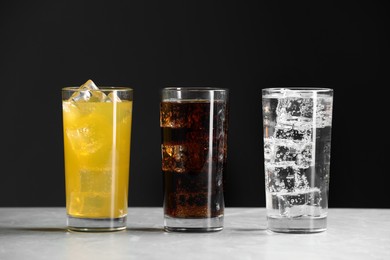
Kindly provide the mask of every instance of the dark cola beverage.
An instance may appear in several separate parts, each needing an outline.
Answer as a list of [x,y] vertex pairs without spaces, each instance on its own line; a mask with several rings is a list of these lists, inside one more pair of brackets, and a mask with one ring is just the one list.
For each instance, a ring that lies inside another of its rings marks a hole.
[[226,166],[227,146],[227,102],[220,100],[215,101],[201,100],[175,100],[175,101],[162,101],[160,112],[160,122],[162,134],[162,166],[164,186],[164,212],[166,217],[175,218],[213,218],[223,216],[224,208],[223,185],[223,177]]

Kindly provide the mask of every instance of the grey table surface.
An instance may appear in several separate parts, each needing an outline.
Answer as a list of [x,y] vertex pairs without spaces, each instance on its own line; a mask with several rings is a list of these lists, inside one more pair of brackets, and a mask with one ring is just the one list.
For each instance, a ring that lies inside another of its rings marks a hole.
[[225,223],[223,231],[212,233],[167,233],[163,231],[162,214],[162,208],[129,208],[126,231],[103,233],[90,233],[70,232],[66,231],[66,215],[65,208],[0,208],[0,259],[123,259],[288,259],[390,259],[390,209],[330,209],[328,219],[328,231],[314,234],[287,234],[273,233],[266,230],[265,208],[225,208]]

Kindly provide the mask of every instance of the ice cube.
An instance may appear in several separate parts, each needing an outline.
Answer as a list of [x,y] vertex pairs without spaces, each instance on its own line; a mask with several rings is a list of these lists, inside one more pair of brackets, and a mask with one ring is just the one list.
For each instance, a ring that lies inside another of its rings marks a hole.
[[301,147],[299,152],[295,158],[295,164],[300,168],[308,168],[310,165],[312,161],[313,147],[311,143],[306,143],[308,144],[305,144]]
[[162,167],[163,171],[169,171],[177,173],[200,172],[204,169],[208,169],[210,161],[208,161],[207,150],[206,151],[200,143],[191,142],[177,145],[165,144],[162,145]]
[[299,168],[295,168],[294,173],[294,190],[295,192],[303,190],[307,190],[308,186],[309,188],[309,183],[307,179],[306,173],[306,169]]
[[277,125],[275,129],[275,138],[280,139],[298,141],[310,141],[311,139],[311,132],[312,132],[311,128],[305,128],[299,127],[299,128],[289,125]]
[[160,123],[161,128],[162,127],[177,128],[182,128],[189,127],[188,108],[177,103],[173,102],[162,102],[161,104]]
[[309,216],[319,216],[321,213],[321,209],[320,205],[321,197],[320,190],[317,188],[313,188],[304,191],[298,192],[287,193],[285,192],[277,194],[278,200],[279,212],[282,216],[291,217],[298,217],[306,215]]
[[70,196],[71,196],[69,208],[70,212],[82,212],[91,216],[101,217],[97,215],[102,213],[102,209],[111,209],[110,205],[111,201],[111,193],[107,192],[78,192],[74,191],[76,192],[71,192]]
[[187,157],[188,153],[187,148],[183,145],[164,145],[163,143],[162,148],[162,169],[163,171],[167,171],[179,173],[183,173],[186,172],[186,166],[188,155]]
[[275,162],[295,162],[296,160],[297,155],[299,152],[294,147],[282,146],[278,146],[276,147],[275,156]]
[[87,82],[80,86],[80,87],[77,92],[76,92],[70,97],[70,101],[79,102],[105,102],[107,98],[107,96],[104,92],[100,91],[99,90],[99,89],[92,80],[88,80]]
[[264,146],[265,162],[273,162],[277,166],[296,166],[300,168],[308,168],[312,162],[313,146],[311,142],[300,142],[296,143],[290,140],[273,139],[271,142],[266,141]]
[[270,192],[295,192],[305,190],[307,190],[309,184],[307,178],[305,174],[307,170],[293,166],[283,166],[285,167],[271,166],[267,165],[265,169],[266,171],[266,183],[267,187]]
[[289,125],[293,124],[297,125],[304,124],[308,124],[312,123],[313,119],[313,99],[309,98],[287,97],[279,99],[279,100],[276,112],[277,114],[277,122],[280,123]]
[[67,136],[71,143],[73,151],[78,151],[82,155],[86,155],[93,154],[100,150],[103,145],[102,138],[98,133],[97,128],[93,125],[85,124],[78,128],[68,128],[65,130]]
[[293,207],[287,208],[282,212],[284,213],[289,217],[297,217],[306,216],[317,217],[321,215],[321,208],[320,206],[302,205],[294,205]]
[[269,191],[272,192],[282,192],[282,191],[286,192],[290,191],[291,193],[294,189],[294,171],[292,167],[281,167],[267,166],[265,170],[266,170],[266,179],[267,177],[266,183]]
[[309,125],[315,123],[315,127],[322,128],[327,126],[331,126],[332,118],[332,98],[325,96],[319,96],[315,98],[290,97],[280,98],[278,104],[276,111],[278,124],[295,125]]
[[103,169],[105,168],[99,169],[94,169],[88,168],[86,169],[82,169],[80,172],[80,191],[85,192],[97,192],[95,191],[104,192],[109,192],[111,191],[112,183],[112,173],[111,169]]
[[70,101],[79,102],[87,102],[91,98],[91,94],[90,91],[86,90],[80,90],[76,92],[71,96]]
[[97,90],[99,89],[93,81],[89,79],[89,80],[80,87],[80,89],[87,90]]

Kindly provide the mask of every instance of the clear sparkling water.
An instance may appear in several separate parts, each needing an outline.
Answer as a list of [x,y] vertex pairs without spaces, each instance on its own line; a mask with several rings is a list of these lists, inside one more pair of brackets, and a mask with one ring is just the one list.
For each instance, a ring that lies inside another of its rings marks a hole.
[[332,97],[316,93],[309,95],[300,95],[294,92],[263,95],[264,156],[265,160],[265,173],[267,214],[268,220],[273,219],[277,221],[278,225],[287,228],[292,225],[290,222],[295,220],[300,221],[299,225],[312,219],[326,218],[328,203],[330,156],[332,109]]

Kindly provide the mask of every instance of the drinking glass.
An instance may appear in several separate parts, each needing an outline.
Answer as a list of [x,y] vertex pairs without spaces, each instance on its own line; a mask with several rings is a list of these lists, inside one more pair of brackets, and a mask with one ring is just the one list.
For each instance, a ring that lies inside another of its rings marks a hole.
[[270,88],[262,90],[265,177],[267,220],[268,229],[277,232],[305,233],[318,232],[326,230],[327,224],[330,160],[333,93],[333,89],[323,88],[311,88],[288,87],[284,88]]
[[128,190],[130,159],[130,147],[132,115],[133,90],[129,88],[109,87],[102,87],[98,89],[89,89],[74,87],[62,88],[63,125],[65,164],[66,196],[67,224],[69,229],[77,231],[112,231],[125,229],[128,203]]
[[223,229],[224,204],[223,183],[223,176],[226,168],[227,148],[228,104],[228,89],[197,87],[171,87],[163,89],[160,108],[160,122],[162,137],[161,151],[162,155],[162,166],[164,189],[164,226],[166,231],[192,231],[197,232],[218,231]]

